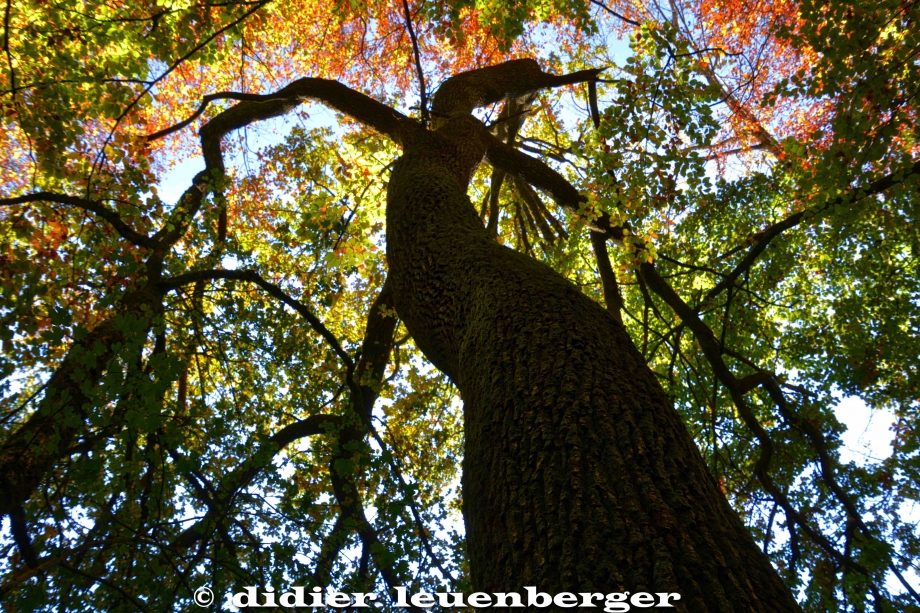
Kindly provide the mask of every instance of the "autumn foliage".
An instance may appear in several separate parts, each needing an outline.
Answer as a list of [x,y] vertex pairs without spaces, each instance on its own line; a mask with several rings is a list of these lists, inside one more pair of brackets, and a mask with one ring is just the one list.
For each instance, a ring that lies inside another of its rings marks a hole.
[[[551,164],[583,197],[577,208],[483,163],[470,186],[470,198],[495,240],[547,263],[617,315],[677,408],[718,484],[807,611],[920,611],[917,522],[920,290],[918,283],[920,10],[915,2],[615,1],[182,1],[10,0],[4,5],[0,73],[0,460],[1,464],[0,600],[11,610],[185,610],[199,585],[221,593],[243,585],[320,585],[373,590],[395,579],[419,589],[470,591],[461,515],[463,419],[456,388],[421,355],[386,294],[385,191],[400,146],[360,121],[301,98],[269,98],[306,76],[334,81],[431,126],[431,96],[449,76],[514,58],[535,57],[549,74],[604,68],[598,79],[476,111],[506,145]],[[881,458],[849,456],[839,402],[857,398],[892,426]],[[274,110],[235,125],[242,106]],[[370,407],[359,429],[353,413],[360,400]]]

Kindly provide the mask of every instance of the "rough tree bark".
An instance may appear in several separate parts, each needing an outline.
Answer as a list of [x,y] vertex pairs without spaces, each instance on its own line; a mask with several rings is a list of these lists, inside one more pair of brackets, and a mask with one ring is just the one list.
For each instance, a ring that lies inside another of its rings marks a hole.
[[403,139],[404,155],[394,164],[387,199],[387,254],[397,311],[424,354],[458,386],[464,402],[465,434],[463,501],[473,587],[486,592],[519,591],[533,585],[546,592],[678,592],[678,611],[798,611],[797,604],[717,486],[681,420],[619,321],[549,267],[496,243],[483,226],[466,194],[470,177],[491,146],[486,128],[469,114],[473,107],[578,79],[545,75],[533,61],[522,60],[448,79],[434,99],[435,130]]

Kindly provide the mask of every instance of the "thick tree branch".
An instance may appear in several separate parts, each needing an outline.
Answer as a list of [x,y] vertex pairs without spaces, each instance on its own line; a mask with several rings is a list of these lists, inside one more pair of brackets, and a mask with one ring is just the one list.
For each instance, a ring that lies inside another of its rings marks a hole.
[[10,92],[14,97],[17,90],[16,81],[16,74],[10,46],[10,24],[12,0],[7,0],[4,15],[4,30],[3,49],[6,56],[10,78]]
[[473,70],[456,75],[446,80],[439,88],[433,97],[432,110],[436,126],[446,118],[469,114],[476,108],[496,103],[506,99],[523,97],[544,89],[585,82],[594,81],[604,69],[588,69],[565,75],[555,75],[543,72],[535,60],[529,59],[507,61],[498,65]]
[[782,146],[770,132],[765,128],[763,124],[745,105],[740,102],[733,92],[727,90],[712,68],[706,64],[700,63],[700,70],[710,84],[721,92],[721,99],[742,122],[746,126],[750,136],[757,140],[757,148],[766,150],[777,159],[781,159],[784,153]]
[[196,111],[186,119],[173,125],[146,136],[147,143],[158,140],[183,129],[192,123],[206,111],[211,102],[218,100],[252,101],[255,102],[264,101],[265,95],[239,92],[226,91],[224,92],[218,92],[203,96],[202,101]]
[[49,202],[69,205],[93,213],[107,222],[117,231],[119,235],[134,244],[147,249],[155,249],[159,243],[145,234],[136,231],[127,224],[116,212],[109,209],[96,201],[64,194],[48,192],[37,192],[16,197],[0,199],[0,206],[10,206],[38,202]]
[[[219,114],[201,128],[201,144],[206,166],[180,200],[183,205],[170,221],[153,238],[171,244],[181,236],[201,205],[205,194],[213,188],[211,183],[223,181],[224,169],[220,146],[221,139],[227,134],[255,122],[282,115],[307,100],[316,100],[356,120],[401,144],[414,139],[422,127],[393,109],[336,81],[316,78],[302,78],[272,94],[257,96],[224,92],[205,98],[198,110],[187,120],[149,136],[147,140],[155,140],[186,126],[204,111],[208,103],[219,98],[234,98],[242,101]],[[592,69],[561,76],[544,73],[534,60],[517,60],[492,67],[470,71],[448,79],[439,89],[433,101],[433,112],[437,118],[469,113],[473,108],[510,98],[526,97],[541,89],[595,80],[602,69]],[[226,233],[226,210],[221,210],[217,239],[222,241]],[[528,158],[546,168],[541,162]]]
[[313,578],[314,584],[320,586],[328,586],[335,561],[341,551],[347,543],[351,529],[347,525],[346,516],[340,512],[329,534],[323,542],[314,567]]
[[198,110],[188,119],[174,126],[148,136],[148,140],[154,140],[184,127],[200,115],[212,100],[230,98],[242,100],[238,104],[221,112],[200,129],[200,141],[206,168],[195,177],[168,221],[153,238],[169,245],[174,244],[184,233],[201,206],[207,194],[214,191],[220,196],[217,237],[219,243],[225,240],[228,226],[227,212],[220,185],[224,180],[225,168],[221,150],[221,141],[227,134],[256,122],[283,115],[307,100],[316,100],[355,119],[401,144],[413,131],[423,129],[417,123],[387,106],[336,81],[316,78],[304,78],[295,81],[273,94],[261,95],[239,94],[228,92],[206,96]]
[[356,384],[352,386],[352,417],[344,422],[335,448],[329,462],[329,472],[335,498],[346,520],[352,522],[352,528],[358,535],[363,545],[370,553],[390,590],[404,584],[397,572],[393,560],[384,555],[386,549],[373,526],[367,519],[352,469],[357,467],[365,445],[365,439],[371,428],[370,416],[392,348],[396,324],[395,318],[389,314],[393,307],[393,289],[391,283],[385,282],[368,315],[363,345],[362,358],[356,370],[357,378]]
[[[587,201],[562,175],[540,160],[529,156],[509,146],[489,134],[489,138],[486,158],[489,163],[519,178],[546,193],[560,206],[569,212],[577,215],[580,203]],[[623,228],[612,224],[608,213],[600,212],[597,219],[589,221],[587,225],[591,229],[605,234],[619,244],[622,242]]]
[[[355,413],[365,426],[357,429],[344,423],[342,417],[331,415],[315,415],[287,426],[271,437],[259,450],[222,480],[211,497],[206,515],[176,537],[171,546],[178,548],[187,548],[204,538],[221,522],[225,521],[236,494],[247,486],[258,473],[270,465],[273,457],[287,445],[302,437],[322,434],[332,428],[340,429],[340,447],[348,447],[342,440],[346,435],[349,440],[362,441],[365,428],[369,427],[372,408],[378,394],[377,388],[382,378],[391,350],[396,320],[385,311],[393,309],[391,285],[386,283],[369,311],[367,330],[364,338],[362,356],[354,370],[356,383],[352,385],[352,403]],[[170,289],[206,279],[231,278],[258,283],[259,277],[250,271],[199,271],[163,281],[164,287]],[[351,526],[371,547],[377,534],[371,529],[361,527],[368,523],[362,509],[349,503],[342,505],[343,517],[351,519]],[[343,540],[332,550],[326,551],[317,564],[317,573],[327,572],[335,556],[344,544]],[[348,476],[340,476],[339,481],[342,492],[358,492]],[[335,460],[330,465],[330,471],[335,471]]]
[[32,545],[31,539],[28,532],[28,526],[26,520],[25,511],[21,505],[14,508],[9,512],[10,524],[10,531],[21,557],[25,562],[27,567],[31,569],[36,569],[39,565],[38,558]]
[[609,255],[606,246],[606,234],[590,231],[589,235],[593,247],[602,285],[604,297],[607,308],[619,323],[623,324],[621,311],[623,303],[616,276],[610,263]]
[[227,92],[206,96],[198,110],[185,121],[147,136],[148,141],[156,140],[183,128],[203,113],[209,103],[218,99],[236,99],[242,102],[216,115],[206,126],[215,125],[211,129],[222,136],[255,122],[283,115],[304,102],[314,100],[342,113],[392,139],[397,143],[401,143],[405,133],[415,122],[392,108],[335,80],[308,77],[299,79],[272,94],[261,95]]
[[205,196],[211,189],[209,178],[213,175],[207,167],[192,179],[192,185],[185,191],[167,220],[155,234],[152,239],[158,242],[161,248],[158,257],[162,258],[167,248],[175,244],[185,233],[191,222],[203,204]]
[[[74,342],[64,359],[48,381],[46,392],[37,410],[14,432],[4,442],[0,450],[0,516],[9,513],[28,499],[61,456],[67,451],[82,428],[87,409],[96,406],[95,390],[111,362],[118,354],[118,347],[123,353],[130,344],[135,356],[126,360],[130,364],[135,363],[154,319],[161,310],[161,294],[150,288],[129,291],[122,300],[119,309],[92,330],[81,340]],[[135,335],[128,332],[135,321],[142,321],[143,334]]]
[[540,160],[527,155],[506,144],[497,138],[491,136],[486,153],[486,160],[494,166],[520,178],[549,195],[560,206],[569,211],[577,211],[580,203],[587,200],[562,175]]
[[363,425],[370,431],[373,407],[379,395],[386,367],[389,362],[394,343],[394,336],[398,320],[393,314],[395,309],[393,284],[388,279],[384,283],[367,316],[367,323],[362,345],[361,356],[356,367],[354,376],[356,385],[351,388],[354,396],[352,404]]

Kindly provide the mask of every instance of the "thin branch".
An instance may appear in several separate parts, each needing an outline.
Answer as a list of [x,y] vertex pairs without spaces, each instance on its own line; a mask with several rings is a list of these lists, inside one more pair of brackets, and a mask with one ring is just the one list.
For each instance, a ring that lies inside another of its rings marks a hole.
[[[843,506],[850,521],[860,529],[866,537],[880,542],[879,538],[873,533],[864,521],[862,515],[854,502],[838,483],[826,439],[821,431],[810,420],[800,418],[789,406],[775,377],[771,376],[762,383],[782,416],[794,427],[803,432],[817,454],[822,480],[831,490]],[[896,568],[893,563],[889,563],[888,568],[892,570],[902,584],[915,600],[920,604],[920,596],[905,579]]]
[[121,595],[126,599],[130,601],[137,611],[148,611],[149,609],[145,606],[143,602],[116,584],[104,578],[88,573],[65,562],[60,562],[59,566],[73,573],[89,579],[114,591]]
[[[763,230],[752,237],[753,242],[747,253],[731,272],[727,275],[706,294],[701,303],[705,304],[733,284],[738,277],[752,266],[769,245],[771,241],[787,230],[796,226],[808,216],[814,216],[835,206],[845,202],[843,194],[829,201],[791,215],[783,220]],[[853,188],[848,192],[850,205],[868,197],[881,193],[902,182],[907,175],[920,174],[920,160],[906,169],[895,172],[873,182],[863,188]],[[859,198],[852,197],[861,194]]]
[[643,25],[641,23],[634,20],[628,18],[614,11],[601,2],[597,0],[591,0],[591,3],[599,7],[611,15],[627,23],[636,27],[640,27]]
[[722,277],[726,276],[725,274],[711,268],[684,262],[681,261],[663,254],[660,254],[658,257],[663,260],[681,267]]
[[237,25],[267,4],[273,0],[264,0],[257,3],[239,18],[220,28],[175,61],[160,75],[148,84],[141,93],[132,100],[119,115],[116,119],[96,157],[87,180],[87,190],[91,188],[92,178],[104,155],[105,146],[110,142],[119,124],[127,115],[156,84],[174,71],[177,67],[197,53],[212,41],[229,29]]
[[132,228],[115,212],[105,207],[97,201],[58,193],[46,192],[39,192],[16,197],[0,199],[0,206],[9,206],[37,202],[50,202],[69,205],[93,213],[109,223],[123,238],[136,245],[152,250],[159,245],[158,241],[142,233],[136,231]]
[[0,420],[0,425],[4,425],[28,406],[28,404],[47,388],[50,378],[26,399],[15,409],[11,411]]
[[165,292],[174,290],[180,287],[200,281],[223,279],[228,279],[252,282],[257,285],[270,295],[293,309],[306,319],[310,326],[325,339],[334,352],[342,361],[351,373],[354,369],[354,363],[351,357],[341,346],[338,340],[312,312],[307,306],[298,300],[293,298],[276,285],[267,281],[254,271],[248,270],[207,270],[181,274],[161,281],[158,285],[161,291]]
[[265,99],[265,96],[257,94],[252,94],[228,91],[209,94],[203,97],[199,107],[192,115],[185,120],[159,131],[146,136],[146,141],[149,143],[169,135],[186,127],[203,114],[212,101],[227,99],[241,101],[261,101]]
[[[488,146],[485,159],[492,165],[518,177],[552,197],[558,205],[569,212],[577,215],[580,203],[586,201],[586,197],[581,194],[558,172],[540,160],[529,156],[509,146],[488,133]],[[599,212],[598,218],[588,222],[588,228],[604,233],[618,243],[622,243],[623,227],[613,225],[607,213]]]
[[516,178],[515,185],[519,194],[523,200],[532,217],[536,222],[545,241],[549,244],[553,244],[557,238],[553,231],[559,231],[559,237],[563,238],[567,238],[567,233],[561,228],[561,224],[547,211],[539,196],[536,194],[531,186],[518,178]]
[[801,513],[794,508],[785,493],[780,490],[770,475],[770,464],[775,450],[772,439],[756,417],[745,399],[739,382],[725,364],[719,344],[711,329],[701,320],[699,316],[673,289],[657,272],[651,263],[639,266],[639,273],[649,286],[674,312],[691,331],[697,340],[715,375],[728,391],[742,420],[758,441],[760,449],[760,455],[755,465],[754,473],[763,488],[783,509],[788,519],[798,525],[812,541],[823,549],[840,564],[861,574],[872,582],[874,578],[867,568],[837,550],[824,534],[812,527]]
[[171,546],[177,548],[188,548],[206,536],[212,528],[219,525],[224,519],[238,493],[249,485],[258,473],[270,465],[275,455],[291,443],[299,439],[324,433],[328,428],[341,424],[341,418],[334,415],[321,414],[311,416],[286,426],[273,435],[263,444],[259,444],[256,451],[223,478],[210,495],[206,514],[174,539]]
[[[418,535],[427,554],[434,564],[440,571],[443,577],[456,581],[456,577],[446,569],[445,569],[441,560],[435,553],[432,547],[421,516],[418,510],[415,499],[409,496],[405,496],[411,511]],[[408,485],[396,460],[394,454],[389,453],[389,464],[401,486],[404,496],[408,489]],[[374,438],[383,451],[386,451],[387,445],[380,435],[377,430],[372,428],[371,433]]]
[[427,127],[430,123],[430,119],[428,110],[425,75],[422,68],[418,41],[413,27],[411,15],[407,0],[402,0],[403,7],[406,26],[412,43],[415,65],[419,81],[420,93],[420,112],[422,124]]
[[781,160],[783,153],[782,144],[766,129],[761,121],[747,108],[740,102],[733,92],[727,91],[713,69],[706,64],[700,63],[699,68],[712,87],[717,87],[722,94],[721,98],[735,114],[739,116],[744,123],[748,124],[750,131],[761,147],[769,151],[775,157]]
[[[0,94],[12,93],[13,94],[30,89],[41,89],[64,84],[79,84],[83,85],[87,83],[86,78],[75,78],[73,79],[61,79],[45,81],[39,81],[17,86],[14,91],[12,88],[9,92],[0,92]],[[141,79],[121,78],[99,78],[93,80],[93,83],[109,83],[139,85],[146,85],[151,83],[151,81]]]

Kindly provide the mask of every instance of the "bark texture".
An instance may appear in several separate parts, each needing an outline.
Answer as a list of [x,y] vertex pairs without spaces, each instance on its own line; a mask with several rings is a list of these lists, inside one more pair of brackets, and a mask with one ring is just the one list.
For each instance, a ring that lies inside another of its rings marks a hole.
[[[619,321],[547,266],[496,243],[483,226],[466,194],[469,177],[491,144],[483,125],[468,114],[470,103],[533,90],[530,75],[524,87],[489,80],[487,96],[452,85],[449,93],[460,101],[453,110],[441,91],[434,97],[438,130],[406,141],[404,155],[395,163],[388,190],[387,252],[397,311],[424,354],[457,384],[464,402],[466,442],[463,483],[464,510],[473,585],[476,591],[503,592],[534,586],[545,592],[678,592],[677,611],[799,611],[797,604],[716,485],[684,425]],[[492,71],[503,79],[514,79],[507,71]],[[477,79],[464,76],[460,85]]]

